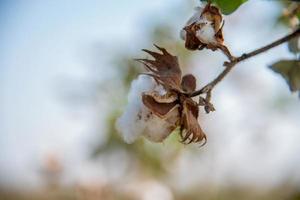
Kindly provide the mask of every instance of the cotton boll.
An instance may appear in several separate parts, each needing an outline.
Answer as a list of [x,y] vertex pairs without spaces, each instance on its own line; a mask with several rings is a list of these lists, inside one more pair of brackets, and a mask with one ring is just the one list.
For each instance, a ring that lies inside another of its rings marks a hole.
[[144,136],[151,141],[156,142],[162,142],[171,132],[175,127],[176,122],[179,116],[179,112],[177,107],[176,107],[162,119],[157,116],[150,111],[142,102],[142,92],[155,91],[162,95],[166,94],[166,90],[162,86],[157,84],[150,76],[140,75],[137,80],[133,80],[131,87],[128,97],[128,104],[122,116],[117,120],[116,124],[116,128],[122,135],[124,139],[127,143],[131,143],[135,141],[139,136]]
[[[217,43],[215,35],[216,34],[213,26],[210,21],[209,21],[204,18],[199,18],[198,20],[197,18],[196,24],[201,24],[201,28],[200,29],[196,31],[196,37],[203,43],[207,44],[212,43],[212,44]],[[186,40],[186,32],[183,28],[180,33],[180,35],[181,39]],[[189,26],[191,23],[190,24],[187,23]]]
[[184,29],[182,29],[180,33],[180,37],[184,40],[188,40],[187,35],[185,28],[188,27],[190,31],[194,32],[194,34],[199,41],[204,44],[218,44],[218,42],[216,38],[216,34],[218,30],[218,28],[222,28],[220,27],[215,27],[216,25],[218,26],[220,25],[222,21],[222,17],[220,13],[218,14],[215,13],[218,8],[212,7],[214,6],[209,7],[201,8],[198,7],[195,14],[190,18],[186,24]]

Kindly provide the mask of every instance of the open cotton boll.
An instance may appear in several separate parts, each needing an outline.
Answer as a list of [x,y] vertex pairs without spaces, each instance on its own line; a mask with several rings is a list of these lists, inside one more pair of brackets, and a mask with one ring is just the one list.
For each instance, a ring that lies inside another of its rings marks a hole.
[[218,44],[218,42],[216,36],[218,29],[222,29],[221,25],[222,21],[222,16],[217,7],[211,6],[210,4],[206,4],[205,8],[199,8],[199,7],[196,9],[196,13],[188,20],[184,28],[181,30],[180,35],[183,40],[188,40],[188,47],[194,50],[194,48],[192,44],[196,42],[194,41],[193,43],[193,37],[188,38],[187,33],[187,29],[203,44],[213,44],[211,45]]
[[122,116],[117,120],[116,124],[116,128],[122,135],[124,139],[127,143],[131,143],[135,141],[139,136],[144,136],[151,141],[156,142],[160,142],[164,140],[170,133],[171,127],[174,127],[179,114],[177,107],[169,113],[167,115],[163,120],[151,112],[142,102],[142,93],[150,91],[157,91],[160,95],[164,95],[166,92],[164,88],[156,83],[150,76],[140,75],[137,80],[133,80],[131,87],[128,97],[128,103]]

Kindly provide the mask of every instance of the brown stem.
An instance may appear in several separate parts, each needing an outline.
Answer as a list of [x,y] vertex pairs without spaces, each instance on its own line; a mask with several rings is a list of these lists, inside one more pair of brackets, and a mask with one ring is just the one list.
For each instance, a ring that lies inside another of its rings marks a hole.
[[224,79],[224,78],[231,70],[236,64],[250,58],[267,51],[292,39],[298,36],[300,36],[300,28],[297,29],[297,30],[290,34],[267,45],[255,50],[248,53],[245,53],[240,56],[235,58],[229,62],[225,62],[223,65],[227,67],[212,81],[199,90],[196,91],[189,94],[188,96],[191,97],[197,96],[204,93],[211,92],[211,91],[218,83]]

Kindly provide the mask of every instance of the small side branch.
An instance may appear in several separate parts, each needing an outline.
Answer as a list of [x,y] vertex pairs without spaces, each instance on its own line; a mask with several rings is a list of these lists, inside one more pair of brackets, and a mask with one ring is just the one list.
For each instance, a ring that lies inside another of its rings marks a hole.
[[300,28],[297,29],[297,30],[290,34],[267,45],[257,49],[248,53],[245,53],[240,56],[235,58],[228,62],[224,62],[225,69],[212,81],[199,90],[195,91],[187,95],[190,97],[194,97],[199,95],[204,94],[210,93],[215,86],[224,79],[229,72],[239,63],[250,58],[267,51],[288,41],[296,37],[300,36]]

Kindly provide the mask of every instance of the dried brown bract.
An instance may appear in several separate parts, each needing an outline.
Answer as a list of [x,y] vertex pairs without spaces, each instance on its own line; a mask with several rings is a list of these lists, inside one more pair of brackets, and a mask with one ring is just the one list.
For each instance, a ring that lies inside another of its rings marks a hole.
[[203,146],[205,144],[207,139],[205,134],[202,130],[197,120],[198,119],[198,115],[199,109],[197,103],[192,100],[191,98],[187,98],[182,96],[181,102],[183,110],[182,109],[181,124],[181,133],[182,141],[184,142],[193,143],[191,142],[196,142],[196,143],[201,141],[204,140]]
[[[197,143],[203,141],[204,145],[206,142],[206,136],[202,130],[198,122],[198,114],[199,110],[198,105],[193,99],[187,96],[187,94],[196,90],[196,78],[191,74],[181,77],[181,71],[179,66],[177,57],[170,54],[165,49],[155,45],[162,53],[153,52],[148,50],[143,50],[151,55],[156,60],[142,59],[136,59],[142,63],[143,63],[148,72],[146,74],[154,78],[158,84],[162,85],[165,90],[165,93],[160,93],[155,91],[151,92],[144,92],[142,95],[142,102],[151,112],[163,120],[167,120],[175,125],[169,128],[170,133],[178,126],[180,127],[182,140],[183,143],[190,143],[194,142]],[[170,113],[175,111],[179,113],[176,118],[172,117],[172,120],[168,117]]]
[[156,60],[142,59],[137,59],[137,61],[142,62],[145,66],[149,72],[149,73],[146,74],[154,78],[157,82],[163,86],[168,90],[172,90],[179,91],[181,90],[180,86],[181,78],[181,71],[179,66],[178,63],[177,57],[170,54],[163,48],[159,47],[155,45],[163,54],[161,54],[144,49],[142,50],[150,54]]

